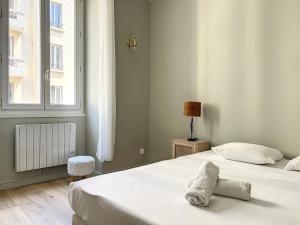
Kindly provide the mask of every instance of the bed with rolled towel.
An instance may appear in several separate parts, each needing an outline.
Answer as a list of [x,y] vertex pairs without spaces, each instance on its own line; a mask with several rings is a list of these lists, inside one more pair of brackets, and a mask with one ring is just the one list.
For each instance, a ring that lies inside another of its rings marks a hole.
[[73,225],[197,225],[201,224],[212,225],[300,225],[300,173],[289,171],[283,169],[289,160],[282,160],[271,166],[250,164],[241,162],[227,160],[217,155],[212,150],[207,152],[199,153],[123,171],[95,177],[70,184],[69,199],[74,212]]

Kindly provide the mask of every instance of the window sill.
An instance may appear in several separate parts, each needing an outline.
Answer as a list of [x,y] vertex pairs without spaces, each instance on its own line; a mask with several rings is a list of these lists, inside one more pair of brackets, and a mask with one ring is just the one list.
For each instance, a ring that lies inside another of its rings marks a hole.
[[55,111],[46,112],[38,111],[33,111],[27,110],[29,111],[23,110],[21,112],[5,111],[1,110],[3,111],[0,111],[0,119],[5,118],[55,118],[74,117],[72,118],[81,117],[85,117],[85,113],[83,112],[76,112],[72,111],[68,112],[64,111],[65,112]]
[[63,33],[64,29],[63,31],[63,28],[56,27],[54,26],[50,26],[50,28],[51,30]]
[[51,67],[50,72],[55,73],[64,74],[64,70],[62,69],[63,70],[52,68]]

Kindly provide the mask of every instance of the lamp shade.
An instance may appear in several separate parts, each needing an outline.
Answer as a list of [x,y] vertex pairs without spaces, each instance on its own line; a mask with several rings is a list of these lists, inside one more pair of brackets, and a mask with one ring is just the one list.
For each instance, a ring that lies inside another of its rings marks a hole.
[[184,115],[186,116],[197,117],[201,117],[201,102],[185,102],[184,105]]

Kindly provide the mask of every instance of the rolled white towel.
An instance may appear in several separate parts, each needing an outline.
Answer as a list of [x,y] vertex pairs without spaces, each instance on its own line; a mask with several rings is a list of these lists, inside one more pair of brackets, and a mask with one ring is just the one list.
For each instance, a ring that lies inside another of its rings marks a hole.
[[[229,179],[225,179],[219,178],[218,180],[215,188],[213,194],[242,200],[249,201],[251,198],[251,183],[247,182]],[[191,179],[188,185],[189,189],[197,179],[196,177],[192,179]]]
[[210,201],[210,199],[216,186],[219,174],[219,168],[214,165],[213,163],[209,162],[204,162],[200,167],[198,174],[198,175],[191,184],[191,185],[188,189],[187,193],[185,195],[186,200],[191,204],[197,206],[208,206]]
[[251,183],[247,182],[234,180],[228,179],[218,179],[218,181],[216,187],[214,191],[214,194],[222,196],[229,197],[242,200],[249,201],[251,198]]

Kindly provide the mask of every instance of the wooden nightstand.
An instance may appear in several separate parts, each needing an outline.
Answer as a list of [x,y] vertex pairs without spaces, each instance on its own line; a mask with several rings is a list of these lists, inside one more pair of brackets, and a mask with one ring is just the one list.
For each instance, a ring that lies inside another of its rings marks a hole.
[[185,139],[176,139],[172,140],[172,157],[175,158],[182,156],[193,154],[199,152],[206,151],[210,149],[209,142],[207,141],[200,140],[192,142]]

